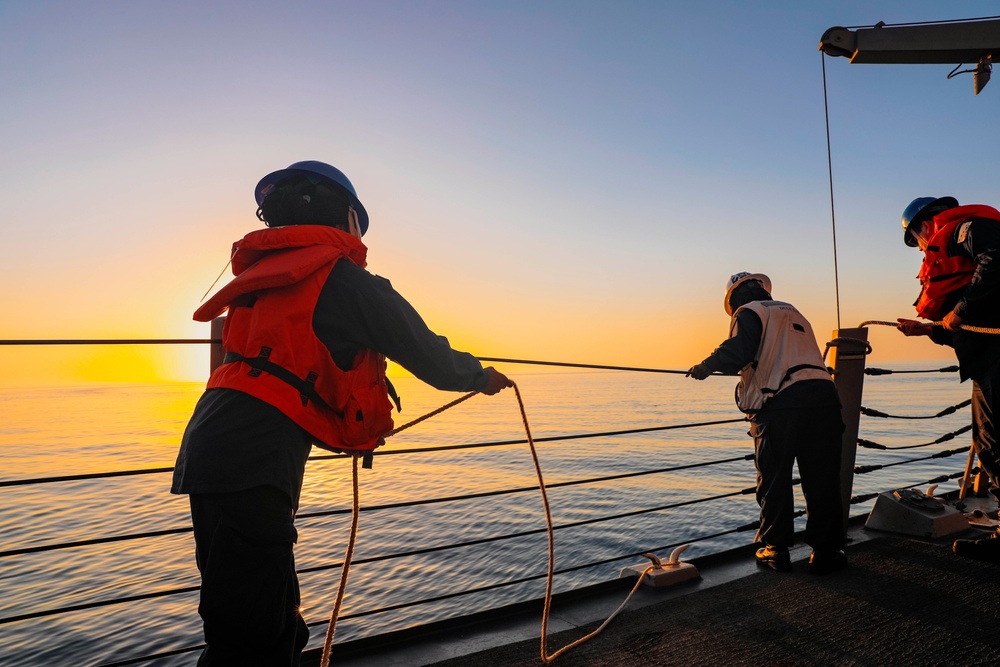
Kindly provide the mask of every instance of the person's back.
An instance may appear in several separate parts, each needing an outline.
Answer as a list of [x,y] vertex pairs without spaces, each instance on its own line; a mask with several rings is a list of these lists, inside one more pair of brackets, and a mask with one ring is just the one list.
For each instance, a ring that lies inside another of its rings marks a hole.
[[730,335],[712,354],[687,372],[692,377],[701,381],[714,372],[740,375],[736,404],[751,420],[750,435],[754,438],[760,525],[755,541],[762,544],[755,556],[759,564],[781,572],[792,569],[788,549],[794,541],[794,500],[792,490],[792,466],[797,460],[808,513],[805,541],[814,548],[809,563],[810,573],[823,574],[845,568],[843,509],[840,496],[840,468],[842,423],[838,396],[807,319],[793,305],[771,298],[771,281],[765,274],[734,273],[727,283],[724,301],[726,313],[731,315]]
[[[1000,210],[983,204],[961,205],[955,197],[917,197],[903,210],[902,223],[905,245],[918,248],[925,254],[920,271],[921,292],[915,304],[917,315],[930,322],[898,318],[898,328],[905,336],[928,336],[937,344],[953,347],[959,363],[961,381],[972,379],[972,418],[973,444],[981,467],[990,477],[991,491],[1000,496],[1000,449],[997,445],[995,415],[1000,414],[1000,334],[970,330],[966,327],[1000,329]],[[952,545],[955,554],[1000,562],[1000,535],[995,534],[984,540],[958,540]]]
[[389,384],[385,376],[385,357],[391,358],[437,389],[494,393],[511,384],[503,374],[483,366],[470,354],[453,350],[445,339],[432,332],[409,303],[384,280],[365,271],[367,249],[361,239],[368,226],[368,216],[347,176],[330,165],[309,160],[264,176],[255,190],[259,217],[266,225],[235,244],[232,259],[235,278],[197,311],[196,318],[206,321],[228,311],[224,332],[225,362],[215,369],[184,433],[171,491],[190,495],[197,561],[202,580],[200,608],[207,646],[198,665],[297,665],[309,632],[299,612],[299,592],[292,549],[297,537],[294,525],[306,460],[313,444],[340,451],[361,453],[378,447],[392,426]]

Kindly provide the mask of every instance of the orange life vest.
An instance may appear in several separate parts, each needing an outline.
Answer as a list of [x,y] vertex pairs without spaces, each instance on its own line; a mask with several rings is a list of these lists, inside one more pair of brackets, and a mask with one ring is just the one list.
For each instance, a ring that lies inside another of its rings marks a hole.
[[1000,222],[1000,213],[992,207],[984,205],[967,205],[946,210],[933,218],[931,235],[928,241],[924,259],[918,278],[922,287],[920,295],[914,304],[918,316],[933,321],[940,321],[948,312],[946,305],[949,295],[964,289],[970,284],[977,267],[976,261],[962,255],[948,256],[949,241],[958,225],[973,218],[984,218]]
[[324,283],[335,264],[343,258],[364,268],[368,251],[362,242],[349,234],[330,227],[307,225],[264,229],[253,232],[234,244],[232,260],[235,278],[194,313],[194,320],[209,321],[229,309],[223,331],[224,362],[211,373],[207,388],[228,388],[242,391],[274,406],[319,441],[315,444],[337,451],[369,451],[384,443],[383,436],[393,428],[383,355],[370,349],[360,349],[349,372],[341,370],[312,328],[313,313]]

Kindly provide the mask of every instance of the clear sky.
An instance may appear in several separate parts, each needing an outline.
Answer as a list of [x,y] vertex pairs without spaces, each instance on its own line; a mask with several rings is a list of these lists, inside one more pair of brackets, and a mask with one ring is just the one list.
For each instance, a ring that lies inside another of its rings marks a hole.
[[[207,337],[207,327],[190,316],[226,262],[231,242],[257,227],[253,187],[262,175],[296,161],[317,158],[347,173],[371,216],[369,270],[389,278],[438,333],[477,355],[686,369],[709,353],[728,333],[722,298],[725,279],[738,269],[769,273],[776,297],[794,303],[810,318],[822,345],[837,325],[820,38],[826,28],[987,16],[999,13],[995,2],[946,3],[918,0],[784,1],[346,2],[0,0],[0,196],[4,203],[0,265],[5,284],[0,338]],[[844,58],[826,59],[842,326],[912,315],[920,253],[903,245],[899,213],[913,197],[955,195],[961,202],[1000,205],[996,190],[1000,80],[975,97],[970,74],[948,80],[948,65],[852,65]],[[206,350],[0,348],[4,382],[61,379],[202,379],[207,372]],[[880,326],[872,330],[876,360],[949,358],[949,351]]]

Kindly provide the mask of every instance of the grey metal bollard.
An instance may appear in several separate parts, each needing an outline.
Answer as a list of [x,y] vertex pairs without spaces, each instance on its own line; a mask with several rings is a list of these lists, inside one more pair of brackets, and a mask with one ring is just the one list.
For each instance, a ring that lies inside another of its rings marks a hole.
[[858,438],[865,368],[868,345],[868,328],[835,329],[832,335],[837,342],[833,349],[831,364],[834,369],[834,381],[837,388],[842,406],[842,418],[845,424],[845,428],[842,438],[841,489],[845,530],[849,516],[850,504],[853,491],[853,480]]

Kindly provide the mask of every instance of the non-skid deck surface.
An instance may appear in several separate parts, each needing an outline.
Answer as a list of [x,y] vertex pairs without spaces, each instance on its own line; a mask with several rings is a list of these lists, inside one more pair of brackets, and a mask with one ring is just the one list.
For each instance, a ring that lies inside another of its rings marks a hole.
[[[803,561],[796,563],[794,573],[780,574],[763,570],[744,578],[647,607],[622,613],[601,634],[558,658],[553,664],[564,667],[637,667],[658,666],[807,665],[824,666],[1000,665],[1000,565],[960,559],[950,552],[950,544],[934,544],[907,538],[882,537],[849,547],[850,569],[826,576],[808,575]],[[529,640],[434,664],[438,667],[524,667],[541,665],[538,640]],[[596,629],[595,625],[550,636],[549,653]]]

